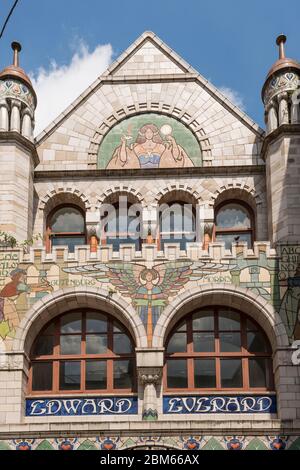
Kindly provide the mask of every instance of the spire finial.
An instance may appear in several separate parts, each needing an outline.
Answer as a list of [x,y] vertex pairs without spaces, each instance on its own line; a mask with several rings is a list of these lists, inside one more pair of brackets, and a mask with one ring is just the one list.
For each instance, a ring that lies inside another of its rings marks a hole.
[[282,34],[278,36],[276,40],[276,43],[279,47],[279,59],[284,59],[286,57],[285,54],[285,49],[284,44],[286,43],[287,37],[283,34]]
[[14,41],[11,45],[13,52],[14,50],[13,60],[13,64],[15,67],[19,67],[19,54],[22,49],[21,43]]

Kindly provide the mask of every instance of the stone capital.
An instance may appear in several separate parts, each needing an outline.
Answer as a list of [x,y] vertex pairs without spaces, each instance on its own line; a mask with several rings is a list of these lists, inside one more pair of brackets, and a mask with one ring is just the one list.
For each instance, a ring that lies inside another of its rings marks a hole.
[[144,385],[153,384],[151,385],[156,385],[160,382],[162,375],[162,369],[160,368],[140,368],[138,371],[138,375],[140,382]]

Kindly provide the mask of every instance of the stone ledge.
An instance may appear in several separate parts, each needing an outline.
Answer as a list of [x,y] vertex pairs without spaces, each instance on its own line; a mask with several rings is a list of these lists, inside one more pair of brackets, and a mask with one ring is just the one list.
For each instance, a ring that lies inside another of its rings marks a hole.
[[17,143],[31,153],[35,168],[40,162],[40,161],[36,148],[35,144],[29,140],[19,133],[14,131],[0,131],[0,143],[10,144],[14,144]]
[[175,176],[179,176],[180,178],[194,176],[222,176],[238,176],[243,174],[248,176],[254,174],[265,174],[265,165],[240,165],[238,166],[216,166],[204,167],[182,168],[179,169],[175,168],[147,169],[147,173],[141,169],[103,170],[98,169],[88,170],[62,170],[58,171],[52,170],[42,170],[34,172],[34,182],[56,179],[56,180],[70,178],[79,180],[85,178],[91,178],[94,180],[101,179],[121,179],[136,178],[149,179],[162,177],[163,178],[172,178]]

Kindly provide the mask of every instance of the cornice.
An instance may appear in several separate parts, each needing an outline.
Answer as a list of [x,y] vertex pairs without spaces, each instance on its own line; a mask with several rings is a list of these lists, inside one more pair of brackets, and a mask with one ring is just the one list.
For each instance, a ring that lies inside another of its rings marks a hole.
[[287,137],[291,135],[296,135],[297,133],[300,139],[300,124],[283,124],[273,131],[267,135],[266,136],[263,142],[262,151],[261,155],[263,159],[265,159],[269,145],[273,143],[278,139],[282,137]]
[[40,160],[34,143],[19,133],[15,131],[1,131],[0,134],[0,146],[2,143],[7,144],[16,144],[16,143],[22,148],[30,152],[33,159],[34,167],[36,167],[40,162]]
[[146,179],[184,177],[193,177],[198,176],[202,177],[225,176],[235,176],[245,174],[263,174],[265,171],[265,165],[247,165],[243,166],[229,166],[207,167],[201,167],[183,168],[179,169],[175,168],[149,169],[145,170],[141,169],[114,170],[98,169],[76,170],[54,170],[50,171],[46,170],[34,171],[34,178],[35,182],[44,180],[77,179],[100,179],[126,179],[131,178]]

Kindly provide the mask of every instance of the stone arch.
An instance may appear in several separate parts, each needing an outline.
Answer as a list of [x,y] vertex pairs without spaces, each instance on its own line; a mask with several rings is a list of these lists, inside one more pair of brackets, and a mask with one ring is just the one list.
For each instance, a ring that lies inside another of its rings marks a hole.
[[254,220],[254,226],[255,240],[265,240],[266,236],[263,228],[265,225],[266,211],[265,204],[257,190],[246,183],[232,182],[218,188],[211,197],[208,205],[214,210],[221,204],[229,200],[233,200],[240,201],[248,205],[252,211]]
[[143,204],[143,195],[135,188],[131,186],[128,186],[121,184],[115,186],[111,186],[107,189],[102,194],[98,199],[98,208],[104,203],[111,203],[114,199],[116,197],[120,195],[126,195],[130,202],[130,199],[141,204]]
[[43,327],[47,323],[57,316],[70,310],[78,308],[90,308],[99,310],[103,310],[117,319],[128,329],[138,348],[147,347],[147,337],[145,329],[140,318],[130,303],[123,299],[119,294],[115,293],[111,295],[109,291],[103,288],[82,287],[78,288],[66,288],[47,295],[33,305],[22,320],[16,334],[13,344],[13,351],[23,351],[28,355],[34,340]]
[[70,203],[74,203],[78,205],[84,210],[88,210],[91,208],[91,204],[87,196],[82,192],[74,187],[60,187],[47,192],[41,199],[39,205],[39,209],[45,213],[49,213],[55,206],[59,204]]
[[208,204],[212,207],[214,207],[227,199],[239,199],[247,203],[256,211],[257,206],[262,205],[262,200],[260,196],[256,191],[255,188],[248,185],[245,183],[233,182],[222,186],[217,189],[212,195]]
[[202,200],[200,195],[199,192],[190,186],[177,182],[178,183],[170,184],[168,185],[163,188],[156,194],[155,199],[156,203],[158,204],[166,198],[169,194],[173,193],[175,196],[180,195],[186,195],[193,203],[197,204]]
[[153,346],[163,348],[168,334],[180,318],[197,308],[206,307],[215,305],[232,307],[244,312],[255,320],[265,332],[269,339],[274,352],[279,347],[289,347],[289,342],[285,327],[280,317],[271,304],[262,297],[247,289],[236,286],[223,284],[205,284],[186,291],[173,299],[165,309],[158,320],[153,337]]
[[181,109],[176,106],[162,102],[152,102],[148,103],[135,103],[119,109],[113,114],[109,116],[96,128],[89,150],[90,161],[96,161],[100,145],[105,136],[109,133],[112,128],[126,119],[134,116],[149,113],[154,113],[167,116],[175,119],[179,121],[183,124],[193,133],[197,140],[202,153],[203,162],[211,160],[211,149],[212,149],[209,138],[201,124],[184,109]]

